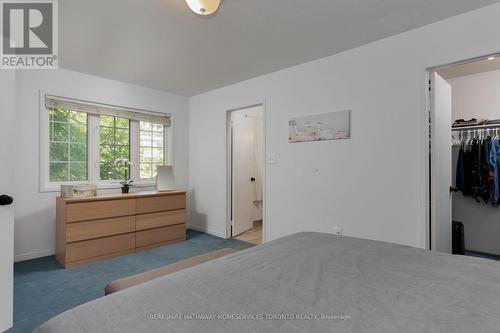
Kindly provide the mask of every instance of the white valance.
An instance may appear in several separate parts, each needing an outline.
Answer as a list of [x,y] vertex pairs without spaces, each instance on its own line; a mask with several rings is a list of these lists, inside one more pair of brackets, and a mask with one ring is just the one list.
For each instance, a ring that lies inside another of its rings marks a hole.
[[170,126],[171,115],[167,114],[164,114],[156,112],[147,111],[131,108],[110,105],[61,97],[49,95],[45,95],[45,105],[47,109],[51,109],[58,108],[98,115],[103,115],[119,117],[134,120],[148,122]]

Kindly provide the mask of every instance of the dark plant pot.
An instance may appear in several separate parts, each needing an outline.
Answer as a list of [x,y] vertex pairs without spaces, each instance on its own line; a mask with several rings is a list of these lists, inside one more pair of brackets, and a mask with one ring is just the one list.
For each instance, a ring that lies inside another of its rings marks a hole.
[[125,185],[121,187],[122,193],[124,194],[129,193],[130,187]]

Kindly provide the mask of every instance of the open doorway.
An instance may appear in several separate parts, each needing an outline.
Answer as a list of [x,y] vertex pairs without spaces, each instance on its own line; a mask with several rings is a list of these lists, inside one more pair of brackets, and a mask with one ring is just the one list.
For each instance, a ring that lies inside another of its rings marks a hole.
[[229,163],[229,194],[228,198],[229,204],[229,236],[240,240],[260,245],[263,241],[263,226],[264,220],[263,216],[264,202],[263,198],[264,180],[264,113],[263,104],[232,111],[228,113]]
[[500,171],[500,93],[500,59],[497,54],[429,70],[430,150],[429,186],[430,206],[429,242],[431,249],[449,253],[483,257],[496,260],[500,260]]

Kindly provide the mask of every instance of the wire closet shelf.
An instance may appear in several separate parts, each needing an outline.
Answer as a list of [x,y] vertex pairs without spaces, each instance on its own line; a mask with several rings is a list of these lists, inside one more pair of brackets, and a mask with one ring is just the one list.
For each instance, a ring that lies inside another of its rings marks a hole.
[[465,141],[468,142],[473,139],[479,139],[481,140],[490,137],[494,139],[500,139],[500,123],[498,124],[472,125],[473,126],[460,126],[452,127],[452,138],[453,144],[459,144]]

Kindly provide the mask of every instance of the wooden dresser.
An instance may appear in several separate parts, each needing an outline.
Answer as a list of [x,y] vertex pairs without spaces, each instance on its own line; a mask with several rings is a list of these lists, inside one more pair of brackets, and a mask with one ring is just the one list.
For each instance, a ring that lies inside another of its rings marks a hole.
[[173,192],[141,192],[126,194],[107,195],[88,198],[57,198],[56,207],[57,212],[56,227],[56,258],[65,268],[74,267],[99,260],[136,252],[168,244],[186,240],[186,192],[180,191]]

